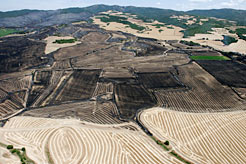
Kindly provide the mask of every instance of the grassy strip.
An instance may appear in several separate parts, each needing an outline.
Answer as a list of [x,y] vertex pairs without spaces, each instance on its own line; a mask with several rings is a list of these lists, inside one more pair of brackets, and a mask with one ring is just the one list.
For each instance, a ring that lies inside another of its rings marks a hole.
[[169,153],[174,156],[178,159],[186,164],[192,164],[192,163],[186,160],[180,156],[173,150]]
[[0,146],[4,147],[5,149],[7,146],[7,145],[0,142]]
[[[172,150],[166,146],[169,145],[169,141],[167,141],[164,143],[157,139],[153,136],[150,136],[154,141],[164,149],[167,151],[168,151]],[[185,163],[186,164],[192,164],[192,163],[186,160],[175,152],[173,149],[169,154],[173,155],[174,156],[179,160]]]
[[14,29],[0,29],[0,37],[6,36],[10,34],[17,33],[18,31]]
[[106,23],[113,22],[121,23],[127,25],[131,28],[136,30],[141,31],[145,29],[145,27],[137,25],[138,24],[134,24],[128,21],[127,22],[127,18],[118,16],[104,15],[107,17],[96,17],[96,18],[101,20],[101,21]]
[[54,163],[53,159],[52,159],[49,151],[47,147],[46,146],[45,151],[46,155],[48,159],[48,163],[50,164],[54,164]]
[[161,146],[167,151],[171,150],[164,144],[160,141],[155,138],[156,137],[151,136],[151,137],[157,144]]
[[62,40],[57,40],[52,43],[62,44],[69,43],[73,43],[77,41],[77,39],[60,39]]
[[225,56],[191,56],[189,57],[193,60],[229,60],[231,59]]

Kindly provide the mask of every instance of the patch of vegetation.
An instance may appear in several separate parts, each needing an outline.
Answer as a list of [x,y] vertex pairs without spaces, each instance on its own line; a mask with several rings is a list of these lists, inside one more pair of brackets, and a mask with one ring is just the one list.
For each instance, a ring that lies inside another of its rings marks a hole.
[[159,31],[160,33],[165,30],[160,29]]
[[[170,144],[168,140],[164,142],[164,143],[158,140],[153,136],[150,136],[156,143],[162,147],[167,151],[168,151],[172,150],[166,146],[170,146],[168,145]],[[187,164],[191,164],[192,163],[186,160],[175,152],[173,149],[170,153],[169,151],[170,154],[174,156],[181,161]]]
[[1,18],[16,17],[21,16],[35,12],[42,11],[40,10],[30,10],[24,9],[26,10],[11,11],[4,12],[0,12],[0,18]]
[[54,41],[53,43],[62,44],[69,43],[73,43],[77,41],[76,37],[75,39],[62,39]]
[[166,26],[162,24],[154,24],[151,26],[155,26],[156,28],[160,28]]
[[171,26],[167,26],[168,29],[175,29]]
[[157,144],[161,146],[167,151],[171,150],[170,149],[160,141],[155,138],[156,137],[151,136],[151,137]]
[[7,149],[13,149],[13,145],[7,145]]
[[188,13],[188,14],[204,16],[209,17],[214,17],[218,18],[231,20],[233,21],[237,21],[237,24],[240,25],[246,25],[246,17],[245,19],[246,11],[244,10],[227,9],[214,9],[210,10],[194,10],[186,12]]
[[168,140],[163,143],[168,146],[169,146],[169,141]]
[[198,43],[196,43],[192,41],[187,41],[181,40],[180,43],[190,46],[200,46],[200,44]]
[[6,148],[13,154],[18,156],[22,164],[34,164],[35,162],[28,158],[26,154],[26,149],[24,147],[21,149],[14,148],[14,146],[12,145],[7,145]]
[[191,56],[190,58],[193,60],[229,60],[231,59],[225,56]]
[[221,41],[226,45],[231,45],[229,44],[234,43],[238,41],[238,40],[233,37],[229,36],[227,36],[223,35],[224,39]]
[[136,30],[141,31],[145,29],[145,27],[137,25],[137,24],[132,23],[126,20],[128,19],[125,17],[116,16],[108,15],[105,14],[106,17],[97,17],[95,18],[99,19],[103,22],[107,23],[112,22],[123,23],[121,24],[127,25],[131,28]]
[[1,29],[0,30],[0,37],[6,36],[10,34],[17,33],[18,31],[14,29],[11,29],[3,28]]
[[246,28],[239,28],[237,29],[235,30],[237,31],[231,31],[229,32],[235,33],[240,37],[238,38],[245,40],[246,42]]
[[203,34],[209,34],[209,31],[212,31],[212,28],[224,28],[228,26],[231,26],[231,24],[227,22],[214,20],[215,19],[209,19],[208,21],[204,22],[203,21],[203,25],[198,24],[194,24],[190,25],[186,28],[187,29],[182,31],[184,34],[184,38],[185,38],[192,36],[196,36],[194,35],[198,33]]
[[171,151],[170,154],[174,156],[178,159],[186,164],[190,164],[192,163],[186,160],[182,157],[178,155],[175,151]]

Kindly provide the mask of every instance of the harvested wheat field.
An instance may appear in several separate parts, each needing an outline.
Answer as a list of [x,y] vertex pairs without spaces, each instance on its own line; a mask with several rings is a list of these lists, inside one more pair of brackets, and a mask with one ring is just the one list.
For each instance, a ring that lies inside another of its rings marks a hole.
[[[200,156],[207,161],[205,163],[214,163],[218,164],[227,163],[246,163],[246,149],[245,145],[246,139],[246,126],[245,128],[246,120],[246,112],[244,111],[231,112],[219,113],[204,113],[196,114],[173,111],[161,108],[153,108],[142,112],[139,115],[139,119],[148,130],[155,136],[162,141],[169,140],[171,145],[172,149],[184,156],[189,157],[195,160],[198,158],[195,156]],[[199,163],[203,163],[205,162],[197,162]]]
[[[183,36],[182,30],[184,30],[180,27],[179,27],[172,25],[166,25],[163,23],[156,21],[156,20],[151,23],[146,23],[139,19],[135,16],[128,13],[114,12],[109,11],[107,12],[100,13],[102,14],[96,17],[93,17],[93,23],[99,25],[101,29],[102,28],[106,30],[113,31],[120,31],[132,34],[140,37],[153,38],[161,40],[181,40]],[[102,18],[103,14],[107,14],[113,16],[117,16],[126,18],[126,20],[138,26],[145,28],[144,30],[139,30],[131,28],[127,25],[120,23],[116,22],[112,22],[108,23],[101,21],[100,18],[101,16]],[[161,27],[156,27],[156,25],[161,25]]]
[[76,43],[71,43],[61,44],[53,43],[57,40],[66,39],[74,39],[74,38],[69,36],[63,37],[54,36],[50,36],[44,39],[46,42],[45,54],[48,54],[57,50],[61,48],[73,46],[78,44],[82,42],[79,41],[74,42]]
[[[91,124],[71,119],[63,119],[65,120],[58,119],[54,120],[50,119],[27,117],[16,117],[9,120],[2,129],[0,127],[0,142],[4,144],[12,144],[14,147],[19,148],[25,147],[28,159],[29,158],[38,164],[50,163],[59,164],[69,164],[86,163],[90,164],[109,163],[120,163],[118,164],[127,163],[154,163],[152,164],[160,163],[171,164],[180,162],[172,156],[171,156],[159,146],[148,136],[144,133],[133,123],[128,123],[112,125],[103,125]],[[5,161],[13,164],[16,160],[15,158],[8,158],[3,155],[1,147],[0,152],[2,161]]]

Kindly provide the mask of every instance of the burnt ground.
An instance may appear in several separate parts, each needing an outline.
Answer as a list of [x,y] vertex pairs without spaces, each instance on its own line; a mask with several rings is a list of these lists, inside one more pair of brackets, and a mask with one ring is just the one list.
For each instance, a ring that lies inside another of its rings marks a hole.
[[[230,95],[235,94],[229,87],[225,90],[223,86],[214,79],[203,69],[204,68],[218,80],[219,76],[223,82],[229,77],[234,77],[229,80],[241,78],[241,80],[230,81],[232,86],[238,85],[241,87],[245,86],[244,76],[245,68],[241,66],[217,64],[210,64],[214,61],[200,61],[204,64],[199,63],[202,67],[192,64],[185,49],[159,45],[156,40],[135,37],[135,36],[117,32],[107,31],[87,25],[69,25],[56,27],[37,29],[37,33],[29,35],[20,39],[6,38],[1,38],[0,44],[7,44],[6,48],[1,47],[2,52],[8,52],[16,55],[8,57],[13,61],[5,59],[2,66],[11,71],[21,71],[10,74],[2,74],[0,79],[10,78],[20,76],[24,71],[29,71],[28,75],[32,76],[31,85],[28,90],[23,90],[24,95],[28,95],[27,107],[22,114],[37,117],[65,118],[72,117],[91,122],[100,123],[117,123],[123,119],[133,119],[137,111],[156,106],[164,106],[176,108],[180,110],[184,108],[188,112],[193,112],[197,110],[200,112],[207,111],[215,111],[226,108],[230,109],[235,104],[239,104],[239,98],[235,95],[231,97]],[[77,38],[81,43],[74,46],[62,48],[48,55],[48,59],[42,56],[45,47],[45,43],[42,39],[55,34],[59,34],[63,36],[69,35]],[[13,67],[7,66],[23,60],[24,65]],[[214,51],[200,48],[197,52],[205,55],[210,51]],[[0,98],[7,95],[0,92]],[[226,99],[222,97],[218,95],[227,95]],[[125,38],[120,41],[117,37]],[[3,112],[1,117],[7,116]],[[23,97],[21,93],[17,97]],[[231,74],[227,76],[224,72]],[[19,49],[20,45],[25,45]],[[40,61],[36,59],[44,58]],[[216,71],[220,71],[217,76]],[[116,39],[110,39],[115,36]],[[27,100],[22,98],[23,102]],[[13,43],[17,44],[12,47]],[[172,40],[170,44],[174,44]],[[50,61],[46,64],[46,60]],[[191,52],[196,52],[190,49]]]
[[221,54],[220,53],[216,51],[206,50],[197,50],[193,51],[189,50],[185,50],[185,52],[193,56],[221,56]]
[[174,88],[179,88],[183,86],[177,79],[175,79],[174,75],[173,75],[169,72],[153,72],[149,73],[138,73],[139,82],[140,80],[146,88],[151,89],[157,89]]
[[49,86],[52,73],[52,71],[36,71],[34,75],[34,79],[31,91],[30,91],[27,102],[27,105],[30,106],[34,103],[37,99],[45,90],[48,86]]
[[139,57],[144,56],[148,56],[163,55],[163,54],[167,49],[164,47],[154,42],[152,42],[141,40],[139,40],[135,42],[126,42],[124,45],[123,50],[125,50],[135,52],[136,56]]
[[2,39],[2,42],[0,42],[0,73],[6,73],[20,71],[28,68],[37,66],[42,65],[48,62],[48,59],[43,59],[44,53],[45,48],[46,44],[42,42],[34,41],[27,39],[29,38],[17,37],[12,37],[10,38]]
[[115,91],[116,103],[118,107],[122,118],[126,119],[133,118],[138,110],[138,109],[151,107],[156,105],[157,102],[156,101],[152,94],[146,90],[143,86],[136,84],[116,84],[114,89]]
[[54,104],[58,103],[62,103],[68,101],[79,100],[83,100],[91,98],[96,86],[101,70],[75,70],[70,77],[55,100],[54,103]]
[[232,87],[246,88],[246,65],[238,63],[239,62],[229,61],[205,61],[199,60],[201,61],[196,61],[197,63],[212,75],[222,84],[225,85]]

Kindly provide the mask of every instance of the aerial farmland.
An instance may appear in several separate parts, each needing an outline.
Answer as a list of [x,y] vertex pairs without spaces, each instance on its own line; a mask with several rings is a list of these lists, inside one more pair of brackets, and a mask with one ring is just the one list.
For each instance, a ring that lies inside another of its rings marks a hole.
[[[34,11],[23,11],[17,18],[12,15],[3,19],[0,15],[0,46],[0,164],[107,164],[111,163],[128,164],[225,164],[230,163],[241,164],[246,163],[246,152],[245,148],[246,136],[246,67],[244,27],[237,25],[234,21],[195,15],[182,12],[166,11],[168,14],[160,18],[154,15],[157,9],[139,8],[97,5],[82,10],[75,8],[59,10],[53,13],[42,11],[38,14]],[[20,17],[27,22],[33,19],[44,14],[44,18],[25,25],[18,24]],[[12,24],[8,24],[4,20],[16,20],[16,27]],[[42,22],[49,14],[53,16]],[[153,14],[147,17],[148,12]]]

